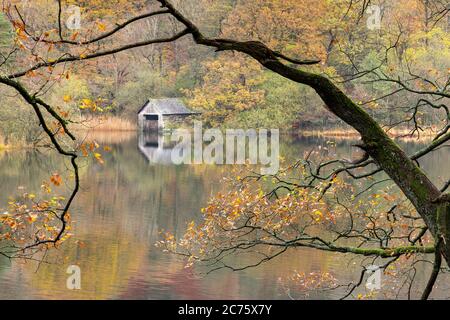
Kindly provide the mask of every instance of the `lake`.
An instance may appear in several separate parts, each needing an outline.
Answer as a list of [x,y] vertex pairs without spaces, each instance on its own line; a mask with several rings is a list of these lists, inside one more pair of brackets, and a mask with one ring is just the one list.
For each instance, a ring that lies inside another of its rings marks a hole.
[[[331,290],[316,292],[307,295],[292,288],[288,291],[282,281],[296,271],[308,273],[319,272],[329,272],[342,283],[358,280],[360,260],[348,256],[305,249],[292,251],[260,267],[240,272],[220,271],[202,277],[185,266],[183,259],[163,252],[154,245],[160,238],[160,230],[167,230],[181,236],[188,222],[201,219],[200,211],[212,195],[223,188],[221,179],[230,167],[223,165],[172,165],[164,160],[164,152],[159,152],[155,143],[141,142],[134,133],[116,134],[103,133],[93,136],[99,143],[110,146],[112,150],[103,155],[106,164],[92,163],[83,163],[81,170],[82,181],[81,190],[71,211],[73,220],[72,239],[66,244],[50,253],[54,258],[54,264],[40,264],[32,262],[0,260],[0,299],[224,299],[280,299],[301,298],[336,299],[342,296],[342,290]],[[59,156],[52,152],[18,151],[0,152],[0,208],[5,208],[9,197],[39,189],[42,181],[49,178],[49,173],[63,170],[64,164]],[[281,137],[280,154],[289,159],[301,158],[304,153],[314,147],[322,146],[348,158],[359,151],[351,146],[354,141],[315,137]],[[420,165],[440,187],[450,171],[449,148],[444,148],[422,160]],[[81,267],[82,290],[70,290],[66,289],[67,269],[69,265],[77,265]],[[431,267],[425,264],[417,266],[416,277],[419,289],[425,284]],[[440,281],[432,298],[447,298],[448,281]],[[401,142],[409,154],[420,148],[422,144],[414,142]]]

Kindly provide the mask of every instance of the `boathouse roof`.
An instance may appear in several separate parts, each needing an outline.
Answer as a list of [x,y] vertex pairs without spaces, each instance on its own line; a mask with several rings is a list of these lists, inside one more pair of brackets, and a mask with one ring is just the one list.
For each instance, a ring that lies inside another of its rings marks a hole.
[[171,115],[190,115],[197,114],[197,112],[192,111],[188,109],[184,103],[178,98],[162,98],[158,99],[149,99],[145,104],[138,112],[138,114],[150,114]]

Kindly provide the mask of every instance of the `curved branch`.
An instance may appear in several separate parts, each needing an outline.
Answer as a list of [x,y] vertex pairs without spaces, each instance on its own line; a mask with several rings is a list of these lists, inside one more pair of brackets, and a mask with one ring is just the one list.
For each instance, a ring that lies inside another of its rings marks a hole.
[[436,246],[435,255],[435,260],[433,265],[433,269],[426,287],[421,297],[421,300],[427,300],[433,289],[433,287],[435,283],[440,272],[441,265],[442,263],[442,259],[440,247],[441,245],[442,239],[438,239]]
[[[66,151],[61,145],[57,139],[56,136],[48,126],[43,114],[39,107],[41,105],[58,121],[62,120],[53,110],[51,107],[35,97],[30,95],[26,89],[18,82],[4,77],[0,77],[0,82],[15,89],[22,97],[26,102],[30,104],[35,112],[40,124],[59,154],[69,157],[74,173],[74,186],[71,194],[66,204],[63,209],[61,215],[57,217],[61,222],[61,227],[57,235],[52,239],[40,240],[19,250],[19,251],[23,251],[40,246],[41,245],[51,243],[55,245],[60,241],[66,231],[67,225],[66,217],[73,202],[79,190],[80,185],[79,168],[76,161],[78,157],[77,153],[74,151]],[[75,138],[65,126],[66,132],[74,141]],[[64,125],[64,120],[60,123]]]
[[187,28],[171,37],[165,38],[155,39],[146,41],[138,42],[130,44],[107,50],[96,52],[91,54],[78,56],[74,56],[70,55],[66,57],[65,55],[55,61],[48,62],[41,62],[36,64],[30,68],[26,70],[7,76],[7,78],[12,79],[19,78],[23,76],[32,71],[40,69],[44,67],[53,67],[61,63],[81,61],[88,60],[105,56],[112,55],[117,53],[135,48],[146,46],[153,44],[162,43],[172,42],[190,33]]

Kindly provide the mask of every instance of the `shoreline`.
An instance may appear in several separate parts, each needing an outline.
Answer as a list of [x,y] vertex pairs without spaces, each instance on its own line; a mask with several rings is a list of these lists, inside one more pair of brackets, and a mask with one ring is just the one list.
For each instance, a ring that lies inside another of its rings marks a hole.
[[[296,132],[291,131],[290,134],[295,136],[316,137],[334,138],[347,139],[355,139],[360,137],[360,134],[358,132],[349,130],[350,131],[334,130],[322,130],[324,131],[316,130],[304,130],[306,131]],[[417,140],[417,141],[433,139],[436,136],[437,132],[422,132],[419,137],[416,132],[413,136],[407,131],[397,131],[395,132],[388,132],[388,136],[395,139],[406,140]]]
[[[85,137],[79,139],[91,138],[100,140],[101,143],[108,142],[113,142],[115,139],[118,143],[123,140],[123,135],[126,135],[128,139],[132,135],[139,134],[139,130],[136,128],[113,128],[109,126],[105,127],[99,126],[100,127],[84,128],[74,128],[74,132],[79,133]],[[280,135],[295,137],[308,137],[331,138],[335,138],[341,140],[354,140],[359,138],[359,133],[353,130],[332,129],[318,130],[304,130],[298,129],[294,130],[290,129],[288,130],[281,130]],[[437,134],[429,129],[429,132],[422,132],[419,138],[416,133],[414,136],[408,136],[408,130],[399,130],[388,133],[390,137],[400,140],[425,141],[430,140]],[[26,150],[39,148],[39,147],[23,145],[22,143],[16,144],[10,144],[6,145],[0,142],[0,152],[20,150]]]

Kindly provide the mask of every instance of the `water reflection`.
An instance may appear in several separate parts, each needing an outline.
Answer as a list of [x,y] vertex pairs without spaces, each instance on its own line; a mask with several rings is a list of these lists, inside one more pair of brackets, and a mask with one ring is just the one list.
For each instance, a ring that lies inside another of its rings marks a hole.
[[[163,253],[153,246],[163,229],[180,235],[190,221],[200,219],[200,210],[211,195],[222,188],[221,178],[228,166],[198,165],[167,165],[167,155],[171,150],[160,137],[140,136],[131,136],[126,139],[107,140],[113,151],[105,155],[105,165],[93,164],[82,166],[82,189],[72,210],[74,236],[69,243],[51,253],[54,264],[18,263],[0,259],[0,298],[12,299],[21,298],[146,299],[210,299],[214,298],[269,299],[288,299],[279,282],[279,278],[288,276],[294,271],[312,272],[319,271],[331,273],[342,282],[355,281],[359,275],[358,263],[346,256],[309,250],[297,250],[256,269],[235,273],[227,271],[216,272],[206,277],[198,277],[186,268],[181,258]],[[0,202],[5,203],[10,195],[18,195],[27,190],[37,190],[49,172],[64,170],[65,165],[61,158],[53,154],[41,154],[30,151],[0,153]],[[325,139],[299,137],[284,141],[280,149],[281,155],[289,159],[300,158],[313,147],[325,148],[330,155],[356,157],[357,149],[351,147],[352,141],[335,141],[332,145]],[[450,171],[450,162],[441,159],[448,159],[449,149],[443,149],[420,162],[423,168],[436,182],[444,181],[442,175]],[[80,265],[82,272],[82,291],[73,291],[66,289],[67,267],[73,264]],[[335,292],[324,292],[310,297],[324,299],[341,297]],[[418,269],[416,278],[425,280],[430,269]],[[411,153],[422,146],[408,143],[405,148]],[[444,287],[438,294],[444,298]]]
[[169,136],[167,135],[158,134],[157,132],[142,132],[139,134],[138,147],[140,152],[150,163],[155,164],[165,164],[167,165],[172,164],[171,156],[174,143],[169,141]]

